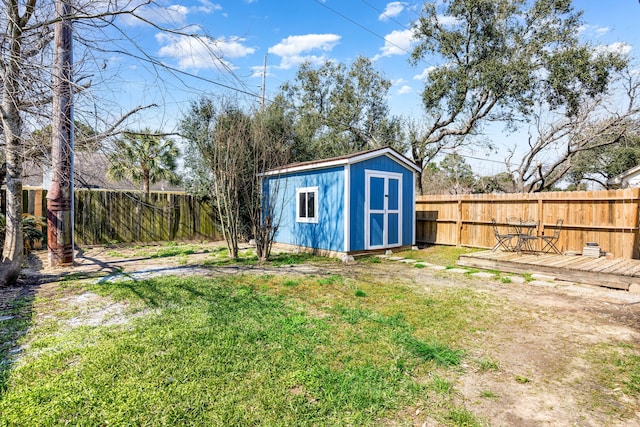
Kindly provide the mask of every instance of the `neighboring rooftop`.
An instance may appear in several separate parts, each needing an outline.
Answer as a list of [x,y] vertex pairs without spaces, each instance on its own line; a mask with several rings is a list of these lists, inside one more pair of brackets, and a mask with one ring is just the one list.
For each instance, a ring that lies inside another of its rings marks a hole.
[[[141,187],[128,180],[124,180],[116,182],[110,180],[107,176],[107,170],[109,166],[109,159],[105,154],[93,152],[82,152],[78,151],[75,155],[74,164],[75,188],[95,188],[115,190],[140,190]],[[27,160],[24,164],[23,169],[23,186],[46,188],[44,173],[44,161]],[[151,185],[151,191],[183,191],[183,188],[166,182],[161,182]]]

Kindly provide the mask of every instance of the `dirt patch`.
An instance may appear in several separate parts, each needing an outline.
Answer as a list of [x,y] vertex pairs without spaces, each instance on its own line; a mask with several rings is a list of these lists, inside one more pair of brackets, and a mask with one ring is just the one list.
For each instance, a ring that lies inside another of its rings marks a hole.
[[[600,380],[600,374],[591,369],[599,345],[637,345],[640,341],[640,295],[623,291],[585,285],[553,282],[504,283],[494,280],[481,280],[444,272],[436,275],[441,286],[469,286],[505,301],[504,305],[497,307],[501,321],[488,331],[482,331],[470,348],[478,348],[478,354],[470,355],[471,359],[489,359],[496,362],[497,369],[482,370],[471,366],[457,380],[458,401],[475,413],[487,418],[491,425],[526,426],[621,426],[640,425],[640,399],[625,396],[620,385],[604,385]],[[423,270],[399,267],[393,271],[396,277],[403,276],[416,282],[433,284],[434,275]]]
[[84,292],[84,293],[63,298],[60,301],[68,308],[79,313],[70,319],[65,319],[64,324],[72,328],[82,326],[96,326],[119,325],[128,323],[131,319],[142,316],[150,312],[150,310],[143,310],[132,312],[130,305],[119,302],[115,302],[91,292]]
[[[190,275],[217,275],[241,273],[302,275],[307,274],[338,274],[349,277],[368,277],[412,284],[417,291],[427,292],[434,287],[471,287],[497,301],[494,308],[501,320],[489,330],[478,331],[467,347],[475,350],[467,356],[468,361],[456,378],[455,397],[459,404],[495,426],[617,426],[640,425],[640,400],[624,393],[622,384],[610,384],[602,381],[601,373],[593,371],[594,359],[601,356],[598,350],[601,346],[626,345],[636,349],[640,339],[640,295],[623,291],[565,282],[547,282],[503,283],[497,280],[414,267],[403,263],[387,261],[379,264],[310,264],[282,267],[242,266],[201,267],[210,258],[221,244],[210,244],[187,256],[159,258],[140,256],[140,249],[119,249],[95,248],[84,251],[72,269],[39,269],[40,277],[49,281],[69,273],[99,281],[130,279],[136,280],[167,274]],[[128,306],[86,292],[78,295],[66,296],[65,304],[78,308],[78,315],[68,320],[69,326],[118,324],[132,318]],[[406,420],[409,413],[415,425],[438,425],[420,408],[406,408],[399,416]],[[492,361],[494,367],[480,368],[478,360]],[[54,288],[42,286],[39,292],[53,292]],[[292,388],[291,394],[303,393],[302,389]]]

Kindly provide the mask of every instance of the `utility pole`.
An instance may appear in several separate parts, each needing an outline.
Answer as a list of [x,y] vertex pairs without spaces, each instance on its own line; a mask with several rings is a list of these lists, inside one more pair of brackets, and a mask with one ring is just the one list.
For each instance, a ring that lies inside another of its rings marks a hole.
[[74,151],[73,130],[72,73],[73,62],[72,49],[71,0],[56,0],[56,15],[58,19],[54,27],[53,107],[52,128],[52,159],[51,182],[47,195],[48,257],[50,267],[69,265],[73,263],[73,156]]
[[263,69],[262,84],[261,105],[261,109],[262,113],[264,111],[265,101],[265,95],[266,75],[267,56],[265,53],[264,60]]

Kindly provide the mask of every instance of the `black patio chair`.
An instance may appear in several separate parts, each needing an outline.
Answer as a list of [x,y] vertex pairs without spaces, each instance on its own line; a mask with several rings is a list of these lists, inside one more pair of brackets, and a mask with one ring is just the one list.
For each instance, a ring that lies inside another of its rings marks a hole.
[[559,239],[563,223],[563,219],[558,219],[552,235],[543,235],[539,237],[544,243],[542,250],[543,253],[548,253],[553,252],[557,254],[561,254],[561,252],[556,245]]
[[492,226],[494,231],[494,235],[496,239],[496,243],[492,249],[495,253],[496,250],[501,248],[506,251],[513,251],[512,239],[517,236],[513,234],[508,233],[501,233],[498,225],[496,220],[492,217]]

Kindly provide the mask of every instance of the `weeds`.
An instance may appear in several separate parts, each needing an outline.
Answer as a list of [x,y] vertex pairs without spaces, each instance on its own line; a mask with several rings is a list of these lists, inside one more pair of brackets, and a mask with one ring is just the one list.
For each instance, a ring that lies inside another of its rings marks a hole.
[[477,361],[478,367],[481,372],[494,371],[498,371],[500,370],[498,362],[495,361],[491,359],[481,359]]
[[434,375],[431,383],[429,388],[437,393],[442,395],[446,395],[450,394],[453,389],[453,383],[447,380],[436,375]]

